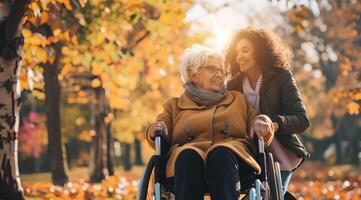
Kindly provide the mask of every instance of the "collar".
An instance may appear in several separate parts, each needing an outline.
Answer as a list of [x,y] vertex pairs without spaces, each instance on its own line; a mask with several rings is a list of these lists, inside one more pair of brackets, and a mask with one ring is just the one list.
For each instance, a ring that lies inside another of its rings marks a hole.
[[[188,97],[187,97],[184,92],[180,97],[177,106],[181,109],[187,109],[200,110],[209,108],[210,107],[204,106],[202,106],[197,104]],[[234,98],[235,98],[233,93],[229,91],[228,92],[225,98],[219,103],[215,106],[225,106],[229,105],[233,102]]]
[[253,89],[247,76],[243,79],[243,92],[245,93],[254,94],[252,95],[256,94],[259,94],[260,89],[262,82],[262,73],[257,81],[255,89]]

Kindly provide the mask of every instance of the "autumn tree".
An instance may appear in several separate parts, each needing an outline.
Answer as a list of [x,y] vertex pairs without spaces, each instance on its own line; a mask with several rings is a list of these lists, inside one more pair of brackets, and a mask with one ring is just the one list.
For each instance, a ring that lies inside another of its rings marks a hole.
[[[135,2],[113,2],[111,5],[107,2],[89,1],[82,10],[79,15],[83,20],[84,38],[76,45],[70,45],[63,48],[64,57],[63,59],[64,67],[60,74],[64,79],[64,84],[69,88],[68,103],[84,103],[84,100],[91,105],[93,130],[88,131],[92,138],[90,170],[90,180],[93,182],[99,182],[108,175],[112,175],[114,171],[112,167],[111,156],[112,139],[110,125],[112,118],[112,110],[119,108],[123,100],[119,98],[123,96],[126,86],[124,85],[115,85],[119,80],[119,75],[122,71],[121,60],[124,56],[130,55],[133,48],[150,34],[144,27],[144,23],[149,19],[156,20],[158,14],[150,3]],[[111,92],[120,95],[112,96]]]
[[[64,67],[61,72],[63,79],[62,83],[73,92],[69,91],[68,102],[77,103],[84,103],[92,105],[94,129],[88,132],[92,139],[90,173],[91,180],[95,182],[102,180],[108,174],[105,159],[109,157],[110,153],[105,154],[112,146],[104,145],[108,141],[110,131],[106,131],[108,137],[104,136],[106,128],[111,125],[111,130],[117,134],[113,135],[128,146],[134,141],[135,136],[142,140],[142,130],[144,125],[153,119],[155,112],[160,110],[162,101],[171,95],[179,94],[182,85],[178,76],[178,59],[184,48],[193,42],[186,36],[189,25],[183,21],[185,16],[184,12],[189,8],[190,3],[144,1],[146,2],[113,2],[111,5],[107,2],[89,1],[78,16],[83,19],[84,27],[84,40],[79,40],[79,44],[63,47],[63,61]],[[100,106],[105,109],[93,109]],[[153,102],[157,102],[155,107]]]
[[[184,21],[186,11],[190,8],[191,3],[168,2],[164,3],[153,4],[161,13],[159,19],[155,20],[149,20],[145,28],[150,32],[150,36],[137,45],[132,52],[134,56],[126,56],[122,61],[124,67],[120,84],[124,84],[128,83],[128,86],[124,92],[126,94],[124,103],[120,102],[112,102],[118,104],[123,108],[117,110],[112,126],[113,130],[118,133],[114,136],[125,144],[125,161],[125,165],[130,169],[130,144],[132,144],[137,140],[144,140],[144,135],[143,131],[145,125],[155,119],[155,115],[162,111],[162,103],[170,97],[179,95],[182,91],[182,83],[179,76],[179,62],[184,49],[192,45],[203,41],[203,37],[193,36],[189,35],[190,24]],[[117,95],[116,90],[110,94]]]
[[17,162],[17,134],[18,130],[20,98],[19,75],[19,64],[21,60],[23,40],[21,33],[23,18],[25,12],[29,1],[21,0],[0,2],[0,100],[0,160],[1,164],[0,173],[0,199],[24,199],[19,177]]
[[[316,4],[319,12],[315,12],[306,5],[298,5],[288,11],[287,16],[291,26],[290,27],[293,33],[289,38],[289,42],[295,50],[295,57],[296,65],[300,66],[296,78],[301,82],[300,86],[303,90],[305,95],[305,101],[308,108],[312,126],[309,131],[313,137],[305,137],[305,139],[313,144],[314,157],[322,158],[324,152],[331,143],[334,143],[336,148],[336,162],[357,162],[358,145],[354,143],[359,140],[359,136],[356,134],[359,120],[361,92],[360,75],[360,68],[361,64],[360,55],[360,21],[361,3],[355,2],[328,1],[330,2]],[[346,150],[348,153],[344,152],[342,156],[342,150]]]
[[[29,14],[27,27],[23,31],[25,38],[25,47],[24,62],[27,67],[23,72],[30,71],[36,74],[41,73],[43,78],[40,80],[42,84],[38,86],[37,91],[44,91],[37,95],[41,99],[45,97],[46,113],[47,118],[46,122],[48,133],[48,155],[53,184],[62,185],[68,181],[66,173],[66,159],[62,141],[61,130],[61,89],[59,77],[59,72],[61,68],[62,48],[67,43],[71,43],[75,41],[76,37],[72,35],[72,31],[76,32],[77,26],[73,24],[75,23],[72,11],[73,7],[82,6],[84,2],[80,1],[71,1],[65,0],[63,1],[49,0],[43,2],[35,1],[30,4],[32,10]],[[23,89],[33,90],[28,85],[24,84]],[[28,80],[33,77],[27,77]]]

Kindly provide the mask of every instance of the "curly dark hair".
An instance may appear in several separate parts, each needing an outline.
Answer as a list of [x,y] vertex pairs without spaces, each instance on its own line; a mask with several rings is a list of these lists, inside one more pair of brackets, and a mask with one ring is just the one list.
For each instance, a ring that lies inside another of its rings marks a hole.
[[288,45],[285,44],[279,36],[272,31],[260,28],[244,28],[246,29],[241,29],[236,32],[228,46],[226,53],[226,63],[229,68],[232,76],[236,75],[239,71],[239,67],[236,61],[237,52],[236,51],[236,46],[238,42],[242,39],[248,39],[254,47],[254,52],[257,54],[254,57],[261,68],[285,68],[290,69],[293,56],[293,54]]

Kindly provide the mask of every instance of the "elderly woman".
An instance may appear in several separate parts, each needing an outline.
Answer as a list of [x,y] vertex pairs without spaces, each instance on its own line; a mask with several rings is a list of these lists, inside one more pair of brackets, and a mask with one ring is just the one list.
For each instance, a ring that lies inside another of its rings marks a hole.
[[176,200],[196,200],[203,199],[206,181],[208,181],[210,193],[212,200],[237,200],[240,194],[241,177],[260,172],[260,167],[252,156],[255,149],[254,141],[248,136],[254,132],[258,137],[263,137],[266,145],[271,143],[273,136],[274,128],[270,119],[264,115],[256,116],[256,110],[252,108],[242,94],[236,91],[227,91],[225,84],[226,73],[223,68],[223,58],[221,53],[208,48],[197,45],[186,51],[180,67],[180,73],[185,85],[185,92],[178,97],[174,97],[165,102],[163,112],[158,115],[156,122],[147,127],[147,137],[150,144],[154,146],[154,140],[155,132],[160,129],[165,130],[164,140],[171,146],[166,167],[166,177],[174,177]]
[[309,157],[309,154],[304,146],[295,135],[303,132],[308,128],[309,124],[305,106],[303,103],[294,78],[291,72],[291,63],[292,53],[287,45],[276,34],[269,30],[261,29],[248,28],[239,30],[234,36],[227,51],[226,61],[230,66],[233,78],[228,82],[228,89],[238,91],[243,93],[250,104],[260,113],[265,114],[271,118],[275,125],[276,129],[275,138],[267,150],[273,154],[274,159],[280,163],[282,181],[284,193],[285,193],[293,171],[298,167],[305,158]]

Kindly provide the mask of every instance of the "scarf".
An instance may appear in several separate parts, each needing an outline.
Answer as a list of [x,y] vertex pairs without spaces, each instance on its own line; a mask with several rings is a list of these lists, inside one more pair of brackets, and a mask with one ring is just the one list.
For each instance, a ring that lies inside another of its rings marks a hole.
[[206,106],[212,106],[217,104],[223,100],[227,94],[227,88],[225,87],[219,92],[213,92],[211,91],[198,88],[192,83],[189,82],[184,85],[185,89],[185,93],[187,97],[188,97],[192,100],[199,105]]

